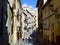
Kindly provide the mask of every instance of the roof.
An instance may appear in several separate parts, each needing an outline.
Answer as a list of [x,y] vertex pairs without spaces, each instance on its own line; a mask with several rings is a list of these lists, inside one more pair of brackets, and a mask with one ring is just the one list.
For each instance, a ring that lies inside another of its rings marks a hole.
[[43,0],[37,0],[36,8],[37,6],[38,8],[38,4],[41,3],[39,2]]
[[37,0],[36,8],[37,6],[38,8],[39,1],[41,0]]
[[44,5],[43,5],[42,9],[44,9],[51,1],[52,0],[47,0],[46,4]]

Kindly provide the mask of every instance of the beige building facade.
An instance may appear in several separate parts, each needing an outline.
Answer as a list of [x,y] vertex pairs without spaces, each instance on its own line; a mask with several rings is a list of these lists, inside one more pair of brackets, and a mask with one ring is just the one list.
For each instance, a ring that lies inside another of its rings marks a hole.
[[8,8],[7,13],[8,11],[8,17],[6,25],[8,28],[9,39],[9,43],[12,45],[16,45],[17,41],[18,41],[17,38],[18,38],[17,35],[17,31],[20,26],[20,17],[22,8],[21,5],[21,1],[19,0],[8,0],[7,8],[8,6],[7,10]]
[[[43,22],[42,20],[43,24],[43,36],[46,40],[49,40],[50,45],[54,44],[55,45],[59,45],[60,43],[59,44],[60,40],[59,42],[60,34],[60,27],[59,29],[60,25],[60,4],[59,6],[60,2],[59,4],[60,0],[50,0],[52,1],[48,1],[45,6],[44,6],[42,11],[43,19],[42,18]],[[49,41],[47,41],[47,42],[48,42]]]

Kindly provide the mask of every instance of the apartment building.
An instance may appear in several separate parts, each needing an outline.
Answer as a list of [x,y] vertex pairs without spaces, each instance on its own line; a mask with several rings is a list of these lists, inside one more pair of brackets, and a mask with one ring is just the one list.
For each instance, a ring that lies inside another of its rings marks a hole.
[[44,36],[43,35],[43,23],[41,22],[42,18],[42,10],[43,4],[43,0],[37,0],[36,8],[37,7],[38,8],[37,12],[38,12],[37,16],[38,14],[38,26],[37,30],[38,38],[38,43],[41,43],[41,41],[40,37]]
[[[41,39],[43,38],[44,39],[42,43],[43,45],[43,43],[47,45],[59,45],[60,43],[59,44],[60,40],[59,37],[60,39],[60,33],[59,28],[60,30],[59,26],[60,28],[60,15],[59,17],[60,13],[59,15],[60,11],[60,4],[59,6],[60,2],[59,4],[60,0],[55,1],[57,0],[47,0],[47,2],[42,6],[42,18],[40,22],[42,22],[43,23],[42,28],[43,26],[42,30],[43,28],[43,37]],[[37,7],[40,9],[41,9],[41,8]],[[38,12],[39,14],[39,11]],[[40,13],[41,13],[41,12],[40,11]],[[38,27],[38,29],[39,29],[39,28]],[[38,39],[39,39],[39,38],[38,37]]]
[[43,28],[43,23],[41,22],[42,16],[42,10],[43,4],[43,0],[37,0],[37,2],[36,6],[38,9],[38,30],[39,36],[41,32],[42,35],[43,30],[42,32]]
[[8,0],[7,2],[7,6],[8,18],[6,24],[6,25],[8,28],[9,40],[10,45],[16,45],[16,44],[18,40],[18,36],[16,35],[18,35],[17,31],[20,30],[20,17],[22,8],[21,5],[21,1],[19,0]]
[[[43,14],[43,37],[47,40],[47,44],[49,42],[49,45],[54,45],[52,44],[57,45],[59,45],[60,43],[59,44],[60,32],[59,34],[60,30],[59,32],[60,27],[59,29],[60,25],[59,27],[60,23],[60,17],[59,19],[60,15],[59,17],[60,13],[59,15],[60,11],[60,7],[59,9],[60,5],[59,6],[60,2],[59,4],[60,0],[55,1],[57,0],[48,0],[44,7],[43,8],[42,12],[43,12],[42,16]],[[50,41],[48,41],[48,40],[49,40]]]
[[[24,35],[24,36],[21,37],[24,38],[26,37],[26,38],[29,38],[29,35],[32,34],[33,30],[36,30],[36,10],[32,10],[32,9],[30,9],[29,7],[23,7],[23,10],[24,10],[23,15],[22,15],[22,32],[23,32],[23,34],[22,35]],[[24,35],[24,33],[26,34]],[[23,16],[23,15],[25,15]],[[26,30],[25,30],[26,29]],[[26,35],[26,36],[25,35]],[[25,36],[25,37],[24,36]]]

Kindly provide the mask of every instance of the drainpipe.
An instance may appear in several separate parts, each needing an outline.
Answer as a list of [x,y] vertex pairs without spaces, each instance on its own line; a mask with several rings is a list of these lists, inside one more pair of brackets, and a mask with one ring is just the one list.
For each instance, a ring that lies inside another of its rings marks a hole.
[[14,17],[13,24],[13,45],[16,45],[17,41],[17,21],[16,23],[17,19],[17,13],[16,9],[12,10],[14,11],[14,15],[13,19]]

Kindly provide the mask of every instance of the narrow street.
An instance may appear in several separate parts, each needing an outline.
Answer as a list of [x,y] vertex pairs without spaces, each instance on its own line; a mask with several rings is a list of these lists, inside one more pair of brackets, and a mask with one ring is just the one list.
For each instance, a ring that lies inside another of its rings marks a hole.
[[60,45],[60,0],[0,0],[0,45]]

